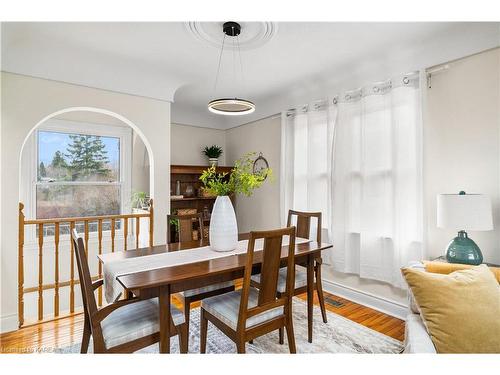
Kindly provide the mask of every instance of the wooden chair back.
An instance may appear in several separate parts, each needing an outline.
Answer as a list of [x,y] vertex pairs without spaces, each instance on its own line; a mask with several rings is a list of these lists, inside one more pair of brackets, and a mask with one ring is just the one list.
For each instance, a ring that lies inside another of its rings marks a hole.
[[179,239],[179,243],[185,242],[192,241],[193,219],[198,222],[200,239],[202,238],[204,231],[203,217],[203,213],[201,211],[200,213],[181,215],[167,215],[167,242],[170,243],[172,242],[170,230],[170,220],[178,220],[179,226],[178,225]]
[[98,310],[93,290],[89,267],[83,239],[74,228],[71,233],[77,266],[79,276],[82,295],[82,299],[85,311],[90,321],[91,316],[97,312]]
[[[241,330],[245,328],[247,319],[264,312],[282,306],[284,306],[292,301],[295,280],[295,266],[294,262],[295,250],[295,226],[282,229],[267,231],[250,232],[241,298],[238,322],[238,329]],[[261,276],[257,306],[248,308],[248,304],[255,247],[255,243],[259,238],[264,240],[262,253],[261,270]],[[282,241],[284,236],[288,236],[289,240],[286,269],[287,273],[285,292],[278,299],[278,281],[281,263]]]
[[317,229],[316,238],[318,243],[321,243],[322,212],[304,212],[292,210],[289,210],[288,215],[287,223],[287,227],[290,227],[292,224],[292,218],[297,216],[296,229],[296,236],[301,238],[305,238],[309,239],[310,237],[311,218],[317,218]]
[[77,266],[80,282],[84,311],[94,342],[94,348],[105,348],[104,339],[101,328],[100,322],[94,321],[94,317],[98,311],[95,295],[87,259],[87,255],[85,248],[84,241],[82,237],[78,235],[76,229],[72,229],[71,233]]

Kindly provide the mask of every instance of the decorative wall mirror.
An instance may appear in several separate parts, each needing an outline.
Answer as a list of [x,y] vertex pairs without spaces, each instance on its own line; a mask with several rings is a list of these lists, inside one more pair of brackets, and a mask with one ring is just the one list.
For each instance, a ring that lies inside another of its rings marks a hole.
[[[263,170],[269,168],[269,164],[267,160],[263,157],[262,152],[260,152],[258,157],[255,160],[253,166],[253,173],[256,174],[261,174]],[[264,177],[267,178],[267,175]]]

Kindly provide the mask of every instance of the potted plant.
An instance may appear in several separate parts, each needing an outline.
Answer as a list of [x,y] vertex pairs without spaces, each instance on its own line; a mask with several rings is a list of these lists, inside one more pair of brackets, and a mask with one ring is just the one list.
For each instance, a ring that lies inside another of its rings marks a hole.
[[216,145],[211,145],[213,146],[206,146],[203,151],[203,154],[208,157],[209,165],[212,166],[217,166],[218,162],[218,159],[223,152],[222,148]]
[[237,160],[229,176],[228,173],[217,173],[214,165],[204,171],[200,178],[206,190],[217,196],[212,212],[209,231],[210,248],[215,251],[230,251],[236,249],[238,238],[238,232],[235,212],[229,196],[238,193],[251,196],[254,190],[258,188],[263,184],[267,177],[272,177],[272,170],[269,168],[264,168],[257,173],[253,173],[253,158],[256,153],[250,153]]
[[177,219],[170,219],[168,224],[174,226],[174,239],[168,239],[169,241],[172,240],[176,242],[178,242],[179,230],[179,220]]
[[148,201],[146,192],[140,191],[134,191],[132,195],[132,208],[142,209],[146,209],[148,208],[147,199]]

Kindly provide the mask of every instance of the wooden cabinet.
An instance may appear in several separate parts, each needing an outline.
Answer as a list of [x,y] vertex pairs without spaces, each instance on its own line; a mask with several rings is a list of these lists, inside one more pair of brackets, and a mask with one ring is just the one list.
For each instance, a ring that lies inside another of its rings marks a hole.
[[[207,237],[210,220],[210,217],[216,197],[210,197],[202,196],[200,190],[203,185],[199,179],[201,175],[209,166],[173,165],[171,165],[170,178],[170,189],[171,201],[170,210],[171,214],[177,214],[179,209],[194,209],[198,212],[205,213],[204,217],[205,235]],[[171,242],[176,242],[176,234],[175,225],[170,224]],[[233,167],[217,167],[217,173],[230,173]],[[176,195],[178,182],[179,184],[180,195],[184,195],[182,199],[178,199],[172,198]],[[234,197],[230,197],[235,204]]]

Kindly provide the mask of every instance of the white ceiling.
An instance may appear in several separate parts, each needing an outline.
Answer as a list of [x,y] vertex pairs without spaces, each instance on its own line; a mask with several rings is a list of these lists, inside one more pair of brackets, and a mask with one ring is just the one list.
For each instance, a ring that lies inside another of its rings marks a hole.
[[[500,45],[500,23],[273,23],[267,22],[243,23],[241,38],[243,45],[241,50],[244,78],[240,79],[240,66],[236,67],[236,81],[233,80],[233,50],[225,51],[217,92],[213,92],[219,54],[217,35],[222,23],[107,23],[2,23],[2,70],[6,71],[165,100],[172,101],[172,122],[225,129],[273,114],[290,107],[335,94],[340,90],[354,88],[369,81],[387,79],[392,75],[425,68]],[[209,113],[205,104],[216,96],[238,96],[254,101],[258,109],[253,115],[224,117]]]

